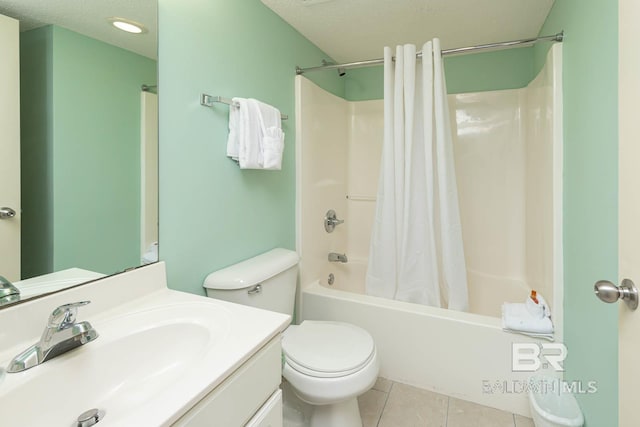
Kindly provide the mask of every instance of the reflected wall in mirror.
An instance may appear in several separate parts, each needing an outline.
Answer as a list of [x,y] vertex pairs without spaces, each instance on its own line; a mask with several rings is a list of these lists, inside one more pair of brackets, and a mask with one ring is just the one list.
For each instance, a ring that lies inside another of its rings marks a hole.
[[[16,1],[0,0],[0,14],[20,20],[19,47],[19,105],[2,106],[20,112],[19,140],[20,200],[13,202],[0,186],[0,206],[14,204],[18,206],[16,216],[0,223],[0,240],[5,229],[19,229],[20,242],[11,249],[15,259],[0,257],[0,274],[13,282],[25,298],[53,291],[157,260],[157,95],[141,89],[145,85],[155,89],[157,78],[156,3],[146,2],[144,11],[135,12],[122,1],[113,1],[112,8],[76,13],[77,24],[68,22],[69,13],[58,11],[66,20],[61,25],[54,12],[48,11],[51,19],[36,8],[37,2],[29,0],[16,5]],[[108,17],[121,16],[140,22],[150,17],[154,21],[145,23],[151,30],[140,35],[123,33],[109,26]],[[95,33],[86,32],[86,21],[97,20]],[[0,56],[13,58],[5,46],[0,45]],[[141,43],[140,37],[152,37],[152,45]],[[3,137],[0,152],[10,143]],[[32,2],[33,12],[24,8]]]

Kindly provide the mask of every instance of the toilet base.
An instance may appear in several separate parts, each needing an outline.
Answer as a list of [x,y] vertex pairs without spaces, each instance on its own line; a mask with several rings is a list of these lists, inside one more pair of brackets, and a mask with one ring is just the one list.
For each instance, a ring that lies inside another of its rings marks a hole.
[[362,423],[359,410],[357,398],[353,398],[346,401],[334,404],[326,405],[314,405],[310,423],[310,427],[326,427],[330,426],[334,427],[362,427]]
[[283,378],[282,387],[283,392],[284,420],[284,427],[362,427],[357,397],[336,404],[324,405],[312,405],[301,400],[297,396],[289,383]]

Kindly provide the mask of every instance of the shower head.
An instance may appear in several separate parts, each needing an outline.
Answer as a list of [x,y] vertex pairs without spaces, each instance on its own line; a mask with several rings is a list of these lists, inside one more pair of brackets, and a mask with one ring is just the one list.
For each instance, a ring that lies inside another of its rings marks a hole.
[[[323,59],[322,62],[322,66],[335,66],[331,68],[334,68],[337,64],[334,62]],[[338,67],[337,70],[339,76],[342,77],[346,75],[346,68],[340,67]]]

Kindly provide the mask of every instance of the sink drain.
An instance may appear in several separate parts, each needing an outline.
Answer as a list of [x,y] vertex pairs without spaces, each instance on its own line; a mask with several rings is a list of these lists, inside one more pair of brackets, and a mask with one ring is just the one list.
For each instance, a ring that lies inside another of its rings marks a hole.
[[104,418],[105,412],[101,411],[96,408],[88,410],[83,413],[77,417],[77,427],[89,427],[94,425]]

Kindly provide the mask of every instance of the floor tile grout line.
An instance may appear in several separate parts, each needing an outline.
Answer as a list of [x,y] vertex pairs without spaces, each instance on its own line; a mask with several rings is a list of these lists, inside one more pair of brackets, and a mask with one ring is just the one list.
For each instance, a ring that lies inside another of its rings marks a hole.
[[[391,393],[398,384],[406,384],[394,381],[388,380],[391,384],[388,391],[374,389],[385,394],[386,395],[380,412],[376,424],[375,422],[375,427],[380,427],[380,424],[387,408],[388,401]],[[437,393],[446,398],[446,405],[445,412],[444,423],[442,427],[449,427],[449,413],[451,406],[451,398],[453,397],[439,393]],[[510,413],[512,420],[512,427],[518,427],[516,418],[517,414],[514,412]],[[476,405],[483,406],[473,402],[467,401],[468,402]],[[421,390],[427,390],[426,388]]]
[[395,383],[394,381],[391,381],[391,387],[390,387],[388,392],[385,392],[385,400],[382,406],[382,409],[376,424],[376,427],[378,427],[382,419],[389,397]]
[[450,396],[447,396],[447,401],[445,413],[445,420],[444,427],[448,427],[448,419],[450,403]]

